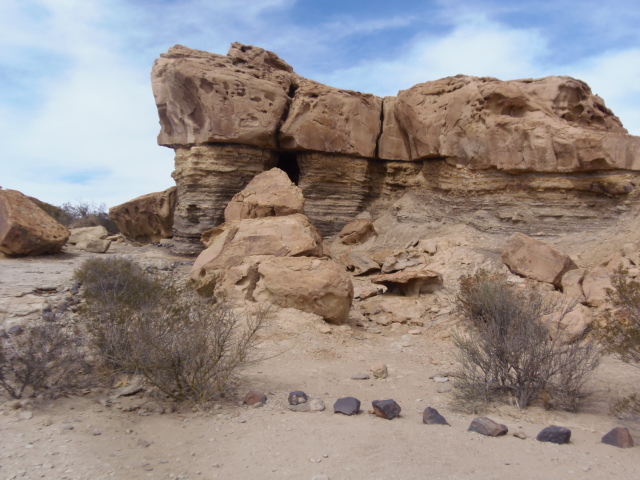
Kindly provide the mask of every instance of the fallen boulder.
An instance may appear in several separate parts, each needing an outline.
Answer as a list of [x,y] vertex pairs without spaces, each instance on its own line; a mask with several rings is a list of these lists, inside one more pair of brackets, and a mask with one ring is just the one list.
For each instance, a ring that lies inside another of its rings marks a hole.
[[101,240],[107,239],[109,233],[105,227],[100,225],[100,226],[87,227],[75,228],[70,229],[70,235],[67,241],[67,245],[68,244],[74,245],[80,242],[85,241],[96,239]]
[[372,402],[373,410],[375,415],[382,418],[390,420],[400,416],[401,408],[394,400],[390,399],[386,400],[376,400]]
[[616,427],[610,431],[602,437],[602,443],[621,448],[630,448],[634,446],[633,439],[628,429],[624,427]]
[[571,435],[571,430],[567,428],[556,426],[550,426],[545,428],[538,434],[536,439],[541,442],[548,442],[558,444],[565,444],[569,443]]
[[258,218],[290,215],[298,213],[303,214],[305,200],[301,190],[293,183],[285,172],[277,168],[273,168],[257,175],[251,181],[242,191],[236,194],[226,207],[224,214],[226,222],[250,218]]
[[123,235],[130,240],[142,243],[154,243],[164,238],[170,238],[173,234],[172,229],[177,198],[177,187],[172,187],[164,191],[141,196],[117,206],[112,207],[109,211],[109,216],[116,224]]
[[343,244],[350,245],[364,242],[376,234],[376,231],[372,222],[368,220],[356,220],[346,224],[339,233],[338,236]]
[[506,435],[508,429],[504,424],[499,424],[492,420],[487,417],[478,417],[473,420],[468,429],[470,431],[482,434],[482,435],[494,437]]
[[532,238],[520,233],[514,233],[508,240],[502,254],[502,259],[512,272],[531,279],[552,284],[556,286],[560,286],[563,274],[576,267],[570,257],[555,249],[543,242]]
[[19,191],[0,188],[0,252],[10,255],[36,255],[60,252],[70,235],[69,230],[51,217]]
[[430,425],[444,425],[451,426],[446,420],[435,408],[431,407],[427,407],[423,413],[423,423]]
[[345,266],[347,270],[351,272],[355,275],[365,275],[372,272],[379,271],[380,269],[379,265],[367,255],[361,252],[353,251],[342,254],[338,259],[338,261]]
[[354,415],[359,413],[360,409],[361,401],[354,397],[345,397],[337,400],[334,404],[334,413],[339,413],[350,416]]

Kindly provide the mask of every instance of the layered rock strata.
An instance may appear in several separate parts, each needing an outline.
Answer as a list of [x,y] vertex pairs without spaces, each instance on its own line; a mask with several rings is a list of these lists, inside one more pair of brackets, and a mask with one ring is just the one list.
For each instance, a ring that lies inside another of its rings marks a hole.
[[[461,221],[476,224],[480,229],[534,232],[542,227],[565,231],[578,228],[581,218],[593,219],[604,228],[613,207],[619,206],[640,181],[640,138],[628,135],[620,121],[584,82],[566,76],[509,81],[460,75],[421,84],[384,99],[372,95],[332,88],[297,75],[291,66],[270,51],[235,43],[226,56],[175,46],[157,60],[151,76],[161,124],[159,143],[177,150],[175,177],[179,197],[174,227],[178,248],[184,252],[199,250],[196,240],[205,230],[222,223],[225,204],[258,173],[278,165],[298,184],[307,200],[304,210],[325,235],[333,235],[365,208],[375,215],[392,214],[391,205],[407,193],[428,201],[418,216],[423,221],[462,213]],[[481,215],[485,209],[497,217],[486,223]],[[553,205],[560,204],[568,216],[555,214]]]

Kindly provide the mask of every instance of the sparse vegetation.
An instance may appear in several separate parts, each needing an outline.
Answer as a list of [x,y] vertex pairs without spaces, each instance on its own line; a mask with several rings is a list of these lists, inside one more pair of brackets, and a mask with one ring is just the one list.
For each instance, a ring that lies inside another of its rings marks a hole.
[[83,338],[59,323],[38,322],[37,324],[27,329],[22,334],[7,335],[0,340],[0,385],[10,397],[17,399],[28,397],[54,398],[62,394],[75,393],[89,386],[93,382],[92,368],[87,359],[87,350]]
[[226,393],[237,370],[250,359],[257,333],[268,316],[268,309],[260,308],[241,319],[227,303],[201,298],[191,291],[174,283],[155,280],[130,261],[122,258],[111,259],[94,259],[86,261],[76,273],[76,277],[84,283],[86,303],[83,311],[97,351],[106,364],[115,370],[141,374],[152,384],[172,398],[200,403]]
[[[601,336],[607,351],[627,363],[636,367],[640,367],[640,282],[627,276],[623,270],[619,269],[611,277],[612,288],[608,290],[608,299],[616,309],[607,315],[605,324],[601,330]],[[626,413],[634,415],[640,414],[640,395],[632,394],[619,399],[612,405],[612,412],[616,414],[622,414]]]
[[455,389],[455,405],[460,409],[477,410],[485,403],[493,399],[511,397],[522,410],[538,398],[547,406],[575,411],[588,392],[584,387],[589,375],[599,363],[599,350],[595,342],[590,340],[568,344],[562,341],[561,322],[552,322],[552,315],[561,320],[574,306],[560,303],[550,298],[537,289],[525,289],[510,285],[504,276],[480,272],[477,276],[462,278],[460,289],[454,300],[458,313],[469,322],[470,331],[466,334],[456,333],[453,337],[461,367]]
[[110,234],[118,233],[119,230],[115,222],[110,219],[106,205],[104,204],[97,205],[93,203],[80,201],[74,204],[67,202],[58,207],[32,198],[38,206],[57,221],[62,224],[70,228],[88,227],[95,226],[104,226]]

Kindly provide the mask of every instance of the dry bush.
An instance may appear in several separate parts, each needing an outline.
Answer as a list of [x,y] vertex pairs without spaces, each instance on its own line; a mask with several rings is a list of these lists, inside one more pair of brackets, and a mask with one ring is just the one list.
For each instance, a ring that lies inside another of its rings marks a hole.
[[456,386],[454,402],[458,408],[477,410],[480,405],[491,400],[508,396],[515,399],[515,403],[523,410],[533,401],[540,398],[545,399],[545,405],[576,411],[580,401],[588,394],[584,384],[599,362],[599,350],[593,341],[569,344],[562,342],[560,321],[553,328],[550,318],[552,314],[561,319],[574,307],[570,304],[563,304],[551,299],[536,289],[524,289],[510,285],[504,276],[480,272],[477,276],[462,278],[460,289],[453,301],[458,313],[470,323],[470,330],[468,334],[457,333],[453,335],[454,344],[457,348],[457,357],[461,365]]
[[[608,298],[616,310],[607,314],[605,323],[600,330],[602,340],[607,351],[627,363],[636,367],[640,367],[640,281],[629,278],[624,270],[618,269],[611,277],[612,288],[607,291]],[[637,393],[617,399],[611,407],[612,413],[618,415],[627,414],[636,415],[640,414],[640,397]]]
[[48,323],[40,322],[18,335],[10,335],[0,339],[0,385],[11,398],[33,397],[54,398],[60,395],[76,393],[90,386],[93,381],[92,368],[87,359],[87,350],[83,338],[59,323]]
[[228,304],[200,297],[185,287],[152,278],[130,261],[122,259],[88,260],[75,274],[83,283],[86,301],[82,310],[98,352],[107,365],[115,370],[141,374],[160,390],[172,398],[202,403],[225,393],[238,369],[249,360],[258,333],[268,316],[268,309],[260,308],[240,318]]

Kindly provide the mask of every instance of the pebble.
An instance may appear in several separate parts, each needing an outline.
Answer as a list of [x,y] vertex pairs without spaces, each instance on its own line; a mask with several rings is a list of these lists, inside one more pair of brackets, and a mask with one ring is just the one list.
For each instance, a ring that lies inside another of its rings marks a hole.
[[93,435],[96,436],[100,435],[103,433],[98,429],[94,429],[92,432]]
[[412,329],[411,331],[410,329],[408,333],[412,335],[421,335],[422,332],[418,329]]
[[375,378],[380,379],[384,379],[388,377],[388,369],[386,364],[378,364],[380,365],[375,365],[370,368],[370,370],[373,374]]
[[433,379],[435,383],[444,383],[449,382],[449,377],[442,377],[436,376],[438,377],[434,377]]
[[366,380],[370,379],[370,376],[368,374],[362,373],[361,374],[357,374],[352,376],[351,379],[354,380]]
[[21,420],[28,420],[32,418],[33,418],[33,412],[31,411],[24,411],[20,413],[19,418]]

